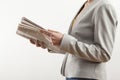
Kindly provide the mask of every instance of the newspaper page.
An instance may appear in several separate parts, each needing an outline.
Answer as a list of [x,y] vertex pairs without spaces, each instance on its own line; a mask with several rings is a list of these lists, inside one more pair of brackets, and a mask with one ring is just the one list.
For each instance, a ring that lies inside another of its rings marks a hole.
[[40,26],[28,19],[24,17],[23,17],[20,24],[19,23],[18,28],[16,32],[17,34],[28,39],[39,40],[40,42],[44,42],[47,48],[53,51],[54,52],[59,52],[64,53],[64,51],[61,51],[59,48],[59,47],[53,45],[52,42],[51,38],[50,37],[46,35],[41,33],[40,30],[42,29],[47,30],[45,29],[44,28]]

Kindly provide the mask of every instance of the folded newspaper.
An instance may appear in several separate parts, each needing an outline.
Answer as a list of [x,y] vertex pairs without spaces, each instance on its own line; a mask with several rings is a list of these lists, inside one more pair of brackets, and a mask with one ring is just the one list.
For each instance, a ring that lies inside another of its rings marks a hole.
[[52,43],[52,41],[50,37],[46,35],[41,33],[40,30],[42,29],[47,30],[45,29],[44,28],[40,26],[28,19],[24,17],[23,17],[20,24],[19,23],[18,28],[16,32],[17,34],[28,39],[39,40],[40,42],[44,42],[46,47],[54,52],[62,52],[62,53],[65,51],[61,51],[58,46],[54,46]]

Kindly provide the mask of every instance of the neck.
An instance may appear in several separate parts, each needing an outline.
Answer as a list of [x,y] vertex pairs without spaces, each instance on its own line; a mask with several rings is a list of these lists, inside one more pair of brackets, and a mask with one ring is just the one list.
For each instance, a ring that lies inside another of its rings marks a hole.
[[92,0],[87,0],[87,2],[90,2],[94,0]]

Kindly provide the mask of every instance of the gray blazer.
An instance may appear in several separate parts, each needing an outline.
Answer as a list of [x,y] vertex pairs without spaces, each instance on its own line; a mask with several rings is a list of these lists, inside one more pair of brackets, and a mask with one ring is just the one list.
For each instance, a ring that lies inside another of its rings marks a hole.
[[[106,73],[105,66],[106,62],[110,60],[113,48],[114,41],[115,37],[115,33],[117,24],[117,21],[115,12],[113,8],[110,3],[106,1],[108,0],[93,0],[93,1],[89,6],[80,13],[78,12],[71,24],[69,29],[68,34],[64,34],[63,38],[60,45],[60,49],[66,52],[65,54],[65,58],[63,62],[63,64],[61,70],[62,75],[63,75],[66,77],[88,78],[90,78],[100,80],[106,80]],[[73,23],[74,20],[74,25]]]

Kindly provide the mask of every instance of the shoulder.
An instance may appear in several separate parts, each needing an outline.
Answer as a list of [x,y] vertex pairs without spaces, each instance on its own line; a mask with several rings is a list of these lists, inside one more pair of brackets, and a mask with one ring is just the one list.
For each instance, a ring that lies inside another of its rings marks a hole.
[[106,15],[114,15],[112,16],[116,17],[116,13],[113,5],[107,0],[101,0],[99,4],[99,5],[96,6],[94,12],[94,16],[96,16],[101,15],[101,16],[105,14]]
[[115,12],[114,6],[111,4],[113,3],[111,3],[107,0],[101,0],[101,1],[98,6],[97,5],[95,9],[97,12],[106,11],[110,11]]
[[92,19],[93,23],[94,21],[103,20],[105,19],[110,20],[116,23],[118,21],[117,17],[116,12],[113,5],[107,0],[100,0],[99,5],[96,6],[93,13]]

